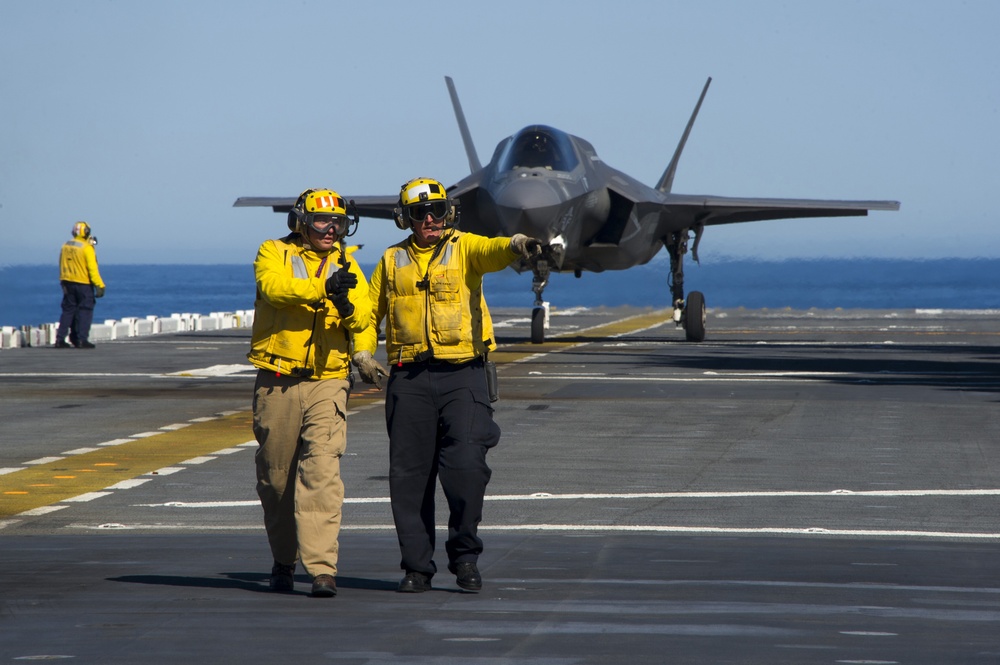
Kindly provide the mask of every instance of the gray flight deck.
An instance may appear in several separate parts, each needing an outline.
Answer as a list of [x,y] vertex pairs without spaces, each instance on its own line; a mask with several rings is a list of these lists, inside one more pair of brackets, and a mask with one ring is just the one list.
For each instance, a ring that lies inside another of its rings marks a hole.
[[105,343],[92,350],[22,348],[0,351],[0,663],[53,659],[76,663],[275,663],[541,665],[644,663],[1000,663],[1000,312],[710,309],[705,343],[687,343],[665,313],[638,308],[554,312],[544,345],[530,345],[530,319],[524,310],[496,310],[501,388],[496,417],[505,434],[488,458],[494,470],[483,523],[482,593],[463,593],[446,572],[441,533],[433,592],[397,595],[398,555],[387,497],[387,445],[379,392],[361,388],[352,399],[344,473],[347,490],[337,598],[312,599],[301,571],[295,595],[274,595],[265,588],[271,563],[254,490],[249,404],[254,373],[245,361],[248,330],[169,334]]

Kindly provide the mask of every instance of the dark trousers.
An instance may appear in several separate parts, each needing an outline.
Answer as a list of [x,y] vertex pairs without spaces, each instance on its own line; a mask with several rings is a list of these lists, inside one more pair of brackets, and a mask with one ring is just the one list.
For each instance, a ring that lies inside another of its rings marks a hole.
[[500,428],[493,420],[493,410],[489,402],[483,361],[478,359],[462,365],[430,362],[393,366],[387,387],[386,402],[386,419],[390,445],[390,499],[401,555],[401,569],[434,575],[435,521],[434,495],[438,476],[449,507],[447,553],[450,564],[476,561],[484,546],[477,533],[482,514],[485,491],[492,473],[486,461],[487,450],[499,442]]
[[61,281],[63,296],[61,307],[61,314],[57,331],[57,341],[64,341],[69,334],[71,344],[75,346],[89,341],[89,334],[93,319],[94,309],[96,301],[93,286],[89,284]]

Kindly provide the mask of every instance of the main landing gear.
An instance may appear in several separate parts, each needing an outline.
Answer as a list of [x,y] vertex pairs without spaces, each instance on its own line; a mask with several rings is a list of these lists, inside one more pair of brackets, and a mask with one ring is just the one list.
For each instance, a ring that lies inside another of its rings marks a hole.
[[[691,291],[685,299],[683,284],[683,257],[687,252],[689,228],[672,233],[663,239],[670,258],[670,273],[669,282],[674,310],[673,319],[678,327],[684,327],[686,340],[690,342],[701,342],[705,340],[707,312],[704,294],[698,291]],[[548,308],[543,299],[543,292],[548,282],[551,271],[549,254],[532,262],[533,278],[532,289],[536,296],[531,317],[531,343],[536,344],[544,343],[548,317]],[[692,256],[697,262],[697,247],[703,227],[699,225],[694,227],[695,241],[692,250]],[[560,261],[562,257],[553,255],[553,260]]]
[[[690,342],[704,342],[706,331],[706,308],[704,294],[698,291],[691,291],[685,300],[683,284],[683,256],[687,251],[688,229],[672,233],[663,241],[670,258],[671,272],[669,281],[674,309],[673,319],[677,326],[684,326],[686,339]],[[696,250],[703,226],[695,229],[695,242],[692,252],[693,258],[698,261]]]

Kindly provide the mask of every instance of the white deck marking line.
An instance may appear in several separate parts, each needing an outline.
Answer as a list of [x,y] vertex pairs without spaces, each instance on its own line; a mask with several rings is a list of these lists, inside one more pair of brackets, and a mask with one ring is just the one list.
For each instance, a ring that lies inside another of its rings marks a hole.
[[180,462],[180,464],[189,465],[198,465],[217,459],[213,456],[198,456],[193,458]]
[[149,482],[153,479],[146,477],[145,478],[141,477],[121,481],[105,488],[105,490],[118,490],[131,489]]
[[[480,530],[495,532],[515,531],[520,532],[536,531],[540,532],[595,533],[633,533],[723,535],[785,535],[808,536],[843,536],[873,538],[899,538],[903,537],[937,539],[986,540],[1000,540],[1000,533],[979,533],[927,531],[831,529],[813,528],[766,528],[651,526],[627,525],[521,524],[517,525],[503,525],[479,526]],[[158,523],[125,525],[117,523],[113,528],[139,530],[204,531],[263,531],[263,525],[242,525],[224,526]],[[395,531],[394,524],[356,524],[342,526],[341,531]],[[97,525],[71,524],[68,528],[93,529],[106,529],[108,525]],[[439,524],[437,528],[442,531],[447,525]]]
[[207,367],[168,373],[166,376],[191,378],[198,377],[202,378],[213,377],[229,377],[248,372],[255,372],[258,370],[252,365],[248,363],[246,364],[224,365],[215,365]]
[[25,465],[40,465],[63,460],[66,458],[59,456],[52,456],[48,457],[44,457],[24,462]]
[[40,516],[70,507],[68,505],[60,504],[52,504],[54,505],[43,506],[25,511],[17,515],[21,516]]
[[[1000,489],[936,490],[869,490],[859,491],[840,489],[829,491],[790,491],[688,492],[626,493],[575,493],[559,494],[539,493],[516,495],[486,495],[485,501],[546,501],[550,500],[669,499],[809,497],[853,497],[862,498],[874,496],[885,497],[964,496],[1000,496]],[[169,507],[200,508],[254,506],[259,504],[258,500],[196,502],[176,501],[161,503],[135,504],[144,507]],[[369,504],[390,503],[389,496],[376,497],[347,497],[343,502],[354,504]]]
[[[889,537],[980,539],[989,540],[1000,539],[1000,533],[988,532],[981,533],[957,531],[927,531],[899,529],[838,529],[819,527],[718,527],[696,526],[640,525],[521,524],[480,526],[481,529],[500,531],[636,532],[665,533],[817,535],[834,536]],[[554,495],[542,492],[522,495],[501,495],[487,496],[486,501],[502,501],[592,499],[730,498],[812,497],[852,497],[885,496],[908,497],[935,496],[999,496],[1000,489],[958,490],[886,490],[856,491],[840,489],[825,492],[778,491],[768,492],[675,492],[619,494],[593,493],[563,494]],[[135,504],[136,507],[158,507],[198,509],[255,507],[260,503],[254,499],[237,501],[189,502],[179,501],[149,504]],[[389,497],[351,497],[345,499],[345,503],[358,504],[389,503]],[[360,530],[394,529],[394,525],[351,525],[342,528]]]
[[[159,431],[144,432],[132,435],[128,438],[116,439],[96,444],[97,447],[85,447],[63,452],[63,456],[79,455],[97,451],[102,447],[116,446],[164,433],[166,431],[175,431],[188,427],[195,422],[205,422],[215,420],[220,417],[240,413],[231,411],[221,413],[216,416],[193,420],[187,423],[178,423],[161,427]],[[65,458],[61,456],[51,456],[25,462],[22,464],[29,465],[36,465],[59,461]],[[0,475],[24,470],[27,467],[16,467],[0,468]],[[217,451],[212,454],[229,454],[236,452],[239,448],[230,448]],[[256,440],[238,445],[243,446],[257,446]]]
[[[1000,538],[1000,532],[988,533],[902,530],[834,529],[815,527],[786,528],[782,527],[722,527],[686,526],[623,525],[527,524],[523,525],[480,525],[479,530],[496,531],[561,531],[584,532],[635,532],[701,534],[750,535],[772,534],[777,535],[815,535],[832,536],[942,538],[996,540]],[[443,524],[437,528],[445,528]]]
[[836,489],[827,491],[741,491],[719,492],[660,492],[638,493],[575,493],[553,494],[543,492],[521,495],[487,495],[486,500],[504,500],[508,501],[570,499],[652,499],[675,498],[706,498],[805,497],[846,496],[863,497],[878,496],[882,497],[927,496],[1000,496],[1000,489],[960,489],[950,490],[946,489],[890,490],[858,490]]
[[149,472],[148,474],[142,474],[145,475],[162,475],[160,476],[170,475],[178,472],[184,470],[183,467],[163,467],[163,468]]
[[63,499],[63,502],[77,503],[78,502],[87,502],[112,494],[112,492],[102,491],[95,491],[82,494],[71,498]]
[[179,376],[174,376],[161,373],[132,373],[84,372],[25,372],[21,373],[13,372],[0,373],[0,377],[8,378],[81,378],[104,377],[128,377],[151,378],[171,378],[194,379],[203,379],[207,377]]
[[[580,380],[612,382],[652,382],[675,383],[716,382],[783,383],[808,382],[823,380],[832,376],[854,377],[853,382],[870,383],[876,381],[886,381],[901,375],[848,373],[844,374],[831,373],[825,376],[819,373],[809,373],[801,376],[787,375],[732,375],[677,377],[623,376],[608,376],[575,374],[541,374],[533,373],[523,378],[535,380]],[[955,374],[952,380],[944,380],[944,377],[936,377],[936,381],[924,380],[923,385],[965,385],[983,387],[991,387],[1000,385],[998,381],[961,381],[965,378],[974,379],[975,375],[967,374],[961,375]]]
[[135,439],[127,438],[123,438],[119,439],[116,439],[101,443],[96,445],[101,447],[121,445],[127,443],[131,442]]

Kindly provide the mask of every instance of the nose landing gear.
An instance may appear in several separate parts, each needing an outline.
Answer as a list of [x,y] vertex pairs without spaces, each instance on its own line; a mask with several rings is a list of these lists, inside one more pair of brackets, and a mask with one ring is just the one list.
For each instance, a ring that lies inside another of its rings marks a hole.
[[531,343],[536,344],[544,344],[545,332],[548,322],[548,306],[543,300],[542,294],[548,281],[551,270],[548,261],[540,258],[533,267],[533,278],[532,289],[535,294],[535,300],[531,318]]

